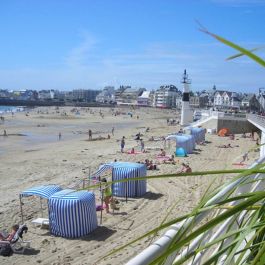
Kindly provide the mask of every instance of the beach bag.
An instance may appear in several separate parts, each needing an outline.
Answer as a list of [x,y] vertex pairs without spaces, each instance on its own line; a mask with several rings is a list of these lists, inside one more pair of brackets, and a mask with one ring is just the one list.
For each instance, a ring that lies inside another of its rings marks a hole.
[[10,245],[11,244],[4,244],[0,245],[0,256],[8,256],[12,255],[13,251]]

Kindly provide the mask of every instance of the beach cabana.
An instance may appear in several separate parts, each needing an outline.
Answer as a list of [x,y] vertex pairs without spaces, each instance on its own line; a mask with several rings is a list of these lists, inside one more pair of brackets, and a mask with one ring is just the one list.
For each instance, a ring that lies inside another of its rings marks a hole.
[[95,194],[87,191],[77,191],[70,189],[66,189],[53,194],[48,200],[49,218],[50,230],[51,234],[67,238],[77,238],[88,234],[97,228],[97,220],[95,198]]
[[191,132],[191,135],[193,135],[195,139],[196,143],[204,142],[205,140],[205,130],[204,128],[196,127],[192,127],[190,128]]
[[61,191],[62,189],[60,186],[56,185],[46,185],[44,186],[39,186],[30,188],[20,193],[19,197],[20,201],[20,205],[22,224],[24,220],[23,215],[23,203],[22,201],[23,197],[35,196],[40,198],[40,208],[43,216],[42,205],[42,198],[47,199],[55,193]]
[[145,180],[134,180],[134,178],[146,176],[146,167],[144,164],[127,162],[115,162],[109,163],[102,165],[99,170],[92,176],[98,178],[107,170],[111,170],[112,177],[112,181],[123,180],[129,179],[129,181],[116,183],[112,183],[112,192],[114,196],[123,197],[139,197],[145,194],[147,185]]
[[172,140],[176,141],[176,149],[180,147],[184,149],[187,154],[193,153],[193,149],[195,148],[195,141],[194,136],[190,135],[182,134],[176,134],[174,135],[170,135],[166,137],[166,140]]

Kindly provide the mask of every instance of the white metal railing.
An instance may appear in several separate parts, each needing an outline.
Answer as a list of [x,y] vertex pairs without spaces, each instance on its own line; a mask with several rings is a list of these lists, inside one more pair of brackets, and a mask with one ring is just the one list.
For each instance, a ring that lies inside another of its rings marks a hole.
[[[185,229],[193,222],[195,225],[199,223],[213,211],[209,210],[200,214],[193,218],[189,218],[185,220],[178,224],[174,225],[161,237],[138,255],[129,261],[126,265],[148,265],[166,250],[168,245],[171,243],[172,239],[176,236],[179,229]],[[255,174],[238,179],[228,185],[207,202],[205,206],[213,205],[220,201],[225,197],[227,197],[234,188],[241,186],[237,189],[236,194],[240,194],[246,191],[253,191],[263,189],[265,180],[259,180],[253,183],[247,180],[255,179],[259,178],[261,174]],[[202,245],[202,242],[211,242],[226,231],[229,224],[235,219],[229,218],[222,224],[217,227],[215,227],[215,231],[212,230],[199,236],[187,247],[180,253],[175,253],[169,256],[165,264],[169,265],[176,261],[180,259],[185,255],[190,253],[197,248]],[[207,250],[197,254],[192,261],[190,265],[200,264],[202,257],[207,254],[207,258],[215,253],[212,251]],[[265,161],[265,157],[262,157],[256,162],[252,164],[249,168],[253,168],[255,166],[264,162]],[[244,218],[245,214],[243,211],[238,218]],[[242,185],[245,181],[249,184]]]

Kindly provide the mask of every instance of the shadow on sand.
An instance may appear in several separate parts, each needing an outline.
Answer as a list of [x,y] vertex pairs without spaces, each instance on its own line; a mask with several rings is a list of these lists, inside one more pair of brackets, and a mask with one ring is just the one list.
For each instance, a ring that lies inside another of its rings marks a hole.
[[156,200],[164,196],[163,194],[159,193],[147,192],[143,197],[143,198],[151,200]]
[[33,248],[26,248],[24,252],[24,253],[19,254],[21,253],[16,253],[17,256],[17,254],[22,255],[28,255],[29,256],[38,255],[40,252],[41,251]]
[[95,230],[91,233],[88,235],[81,238],[78,238],[85,241],[89,241],[93,240],[98,241],[104,241],[118,231],[116,230],[114,230],[104,226],[98,226],[96,230]]

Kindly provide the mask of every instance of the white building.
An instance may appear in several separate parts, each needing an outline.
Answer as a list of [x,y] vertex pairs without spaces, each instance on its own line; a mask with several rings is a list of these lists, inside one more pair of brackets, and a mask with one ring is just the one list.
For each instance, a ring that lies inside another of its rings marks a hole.
[[155,92],[154,99],[154,103],[155,107],[162,108],[175,108],[176,106],[176,101],[178,89],[173,85],[165,85],[167,86],[162,86]]
[[179,90],[176,96],[176,109],[179,109],[179,111],[182,107],[182,94]]
[[150,91],[145,91],[142,93],[143,94],[139,96],[137,100],[137,105],[139,106],[143,106],[148,107],[152,106],[153,97],[153,93]]
[[115,96],[115,100],[117,103],[117,105],[137,105],[138,99],[138,97],[142,95],[142,93],[147,89],[143,88],[135,88],[127,87],[122,90],[120,89],[119,93],[118,94],[116,90]]
[[235,92],[223,91],[217,90],[214,95],[214,107],[221,108],[219,109],[230,108],[239,108],[241,104],[241,102],[238,98],[237,92],[236,94]]
[[41,100],[54,99],[54,90],[42,90],[38,92],[38,98]]
[[96,97],[96,101],[102,103],[114,103],[115,101],[115,88],[112,86],[106,86]]

